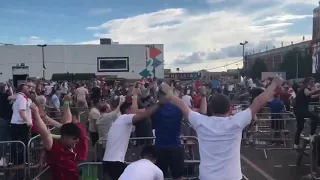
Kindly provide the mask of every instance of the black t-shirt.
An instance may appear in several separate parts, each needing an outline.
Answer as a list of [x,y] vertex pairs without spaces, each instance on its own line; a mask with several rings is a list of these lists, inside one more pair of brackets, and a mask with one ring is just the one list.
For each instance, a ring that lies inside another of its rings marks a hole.
[[92,93],[91,96],[92,99],[97,98],[101,97],[100,96],[101,89],[98,87],[93,87],[91,90]]
[[[304,90],[307,88],[300,88],[297,93],[295,100],[295,108],[301,108],[308,109],[308,106],[311,100],[311,96],[306,96],[304,92]],[[309,88],[308,90],[310,90]]]

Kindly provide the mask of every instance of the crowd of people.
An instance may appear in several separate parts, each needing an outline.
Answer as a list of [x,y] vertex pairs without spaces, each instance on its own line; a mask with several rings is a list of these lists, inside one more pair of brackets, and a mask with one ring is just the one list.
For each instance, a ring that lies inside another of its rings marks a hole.
[[[300,135],[304,127],[305,118],[312,119],[310,137],[312,138],[316,131],[320,117],[309,109],[309,104],[314,98],[319,101],[320,89],[315,87],[314,79],[308,77],[299,85],[286,83],[279,77],[275,77],[263,82],[252,82],[236,85],[231,91],[225,91],[221,88],[216,89],[204,84],[183,85],[176,83],[169,85],[156,79],[143,79],[135,83],[123,82],[115,82],[111,83],[104,80],[94,80],[90,83],[65,82],[61,83],[40,80],[27,82],[19,85],[13,89],[4,84],[0,85],[0,107],[4,111],[0,111],[0,125],[3,130],[0,137],[2,141],[10,139],[21,141],[27,145],[29,140],[30,127],[33,136],[41,135],[42,144],[46,152],[47,162],[51,169],[53,180],[79,180],[78,163],[89,161],[88,157],[89,143],[93,146],[101,145],[104,151],[103,158],[99,159],[103,162],[103,172],[113,180],[160,180],[169,175],[174,179],[182,179],[184,174],[184,149],[180,142],[181,130],[181,123],[187,119],[196,132],[199,144],[200,160],[200,180],[224,179],[229,180],[238,180],[242,179],[240,159],[240,151],[243,130],[256,120],[255,116],[267,103],[273,115],[285,110],[290,111],[292,105],[297,121],[297,127],[294,147],[299,148]],[[138,137],[155,137],[155,142],[144,140],[144,147],[141,152],[142,159],[127,165],[125,161],[125,157],[130,139],[133,133]],[[241,91],[241,95],[232,97],[241,101],[244,96],[251,96],[251,101],[249,107],[232,115],[230,96],[234,91]],[[79,113],[88,109],[88,117],[86,122],[79,122]],[[60,129],[60,136],[55,136],[49,131],[48,126],[52,126]],[[282,126],[274,122],[272,126]],[[279,116],[272,116],[274,120]],[[21,153],[15,156],[24,156]],[[294,90],[294,96],[290,89]]]

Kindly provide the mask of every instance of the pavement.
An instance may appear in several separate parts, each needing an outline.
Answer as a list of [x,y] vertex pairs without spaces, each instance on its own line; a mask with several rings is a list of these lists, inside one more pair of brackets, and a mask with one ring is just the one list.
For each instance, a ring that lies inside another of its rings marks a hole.
[[296,160],[298,153],[293,150],[270,150],[266,151],[268,158],[265,158],[263,150],[259,150],[252,148],[254,147],[249,147],[243,146],[241,150],[241,155],[242,169],[243,175],[247,177],[247,179],[252,180],[299,180],[303,179],[306,175],[310,174],[310,165],[307,157],[303,157],[300,167],[296,165]]

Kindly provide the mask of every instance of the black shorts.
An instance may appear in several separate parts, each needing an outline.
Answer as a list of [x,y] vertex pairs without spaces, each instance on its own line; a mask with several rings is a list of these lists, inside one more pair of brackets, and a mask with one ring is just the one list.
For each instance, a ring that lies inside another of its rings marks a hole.
[[157,148],[158,157],[157,160],[156,164],[163,172],[165,177],[168,177],[168,168],[170,168],[170,170],[172,178],[179,178],[183,177],[184,171],[184,148],[182,147],[164,147],[162,148]]
[[110,180],[118,180],[121,175],[124,171],[127,165],[125,163],[121,162],[115,162],[107,161],[103,161],[103,167],[104,177],[108,176],[112,179]]

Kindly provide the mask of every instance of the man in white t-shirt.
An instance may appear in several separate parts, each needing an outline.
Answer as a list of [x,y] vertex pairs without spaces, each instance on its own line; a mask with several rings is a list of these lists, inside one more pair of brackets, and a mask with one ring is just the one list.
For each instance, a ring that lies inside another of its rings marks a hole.
[[162,90],[168,95],[170,100],[179,108],[181,109],[185,117],[187,117],[194,129],[196,130],[198,137],[201,162],[199,167],[201,180],[211,180],[215,179],[232,180],[238,180],[242,179],[241,165],[240,160],[240,155],[241,137],[243,129],[250,124],[252,119],[273,95],[276,88],[281,85],[282,81],[280,78],[276,77],[268,88],[253,101],[249,108],[234,115],[235,116],[230,116],[230,103],[227,97],[221,94],[214,94],[211,99],[210,111],[213,116],[206,116],[191,110],[181,99],[173,95],[171,87],[164,83],[161,86]]
[[145,147],[144,147],[141,153],[141,155],[142,159],[132,163],[128,166],[126,168],[120,177],[119,180],[163,180],[164,178],[163,172],[162,172],[160,168],[155,165],[157,158],[156,148],[153,146],[147,146]]
[[132,101],[132,105],[128,102],[123,103],[120,108],[120,111],[122,115],[118,117],[112,125],[108,133],[106,148],[103,159],[103,171],[109,175],[112,180],[117,180],[123,172],[126,167],[125,161],[125,157],[127,150],[129,141],[133,126],[133,124],[141,120],[147,119],[150,115],[154,113],[158,107],[158,104],[145,110],[138,110],[137,100],[137,96],[140,90],[136,88],[133,91]]
[[[11,136],[12,140],[17,141],[21,141],[27,146],[29,139],[28,140],[29,135],[29,131],[32,124],[30,104],[31,104],[31,100],[27,97],[29,94],[29,90],[28,86],[24,84],[20,84],[17,88],[17,92],[14,103],[13,102],[12,108],[13,112],[10,124],[11,128]],[[13,154],[13,158],[14,158],[13,162],[16,163],[20,164],[22,159],[23,159],[23,153],[21,153],[14,149],[12,152],[18,152],[18,154]]]

